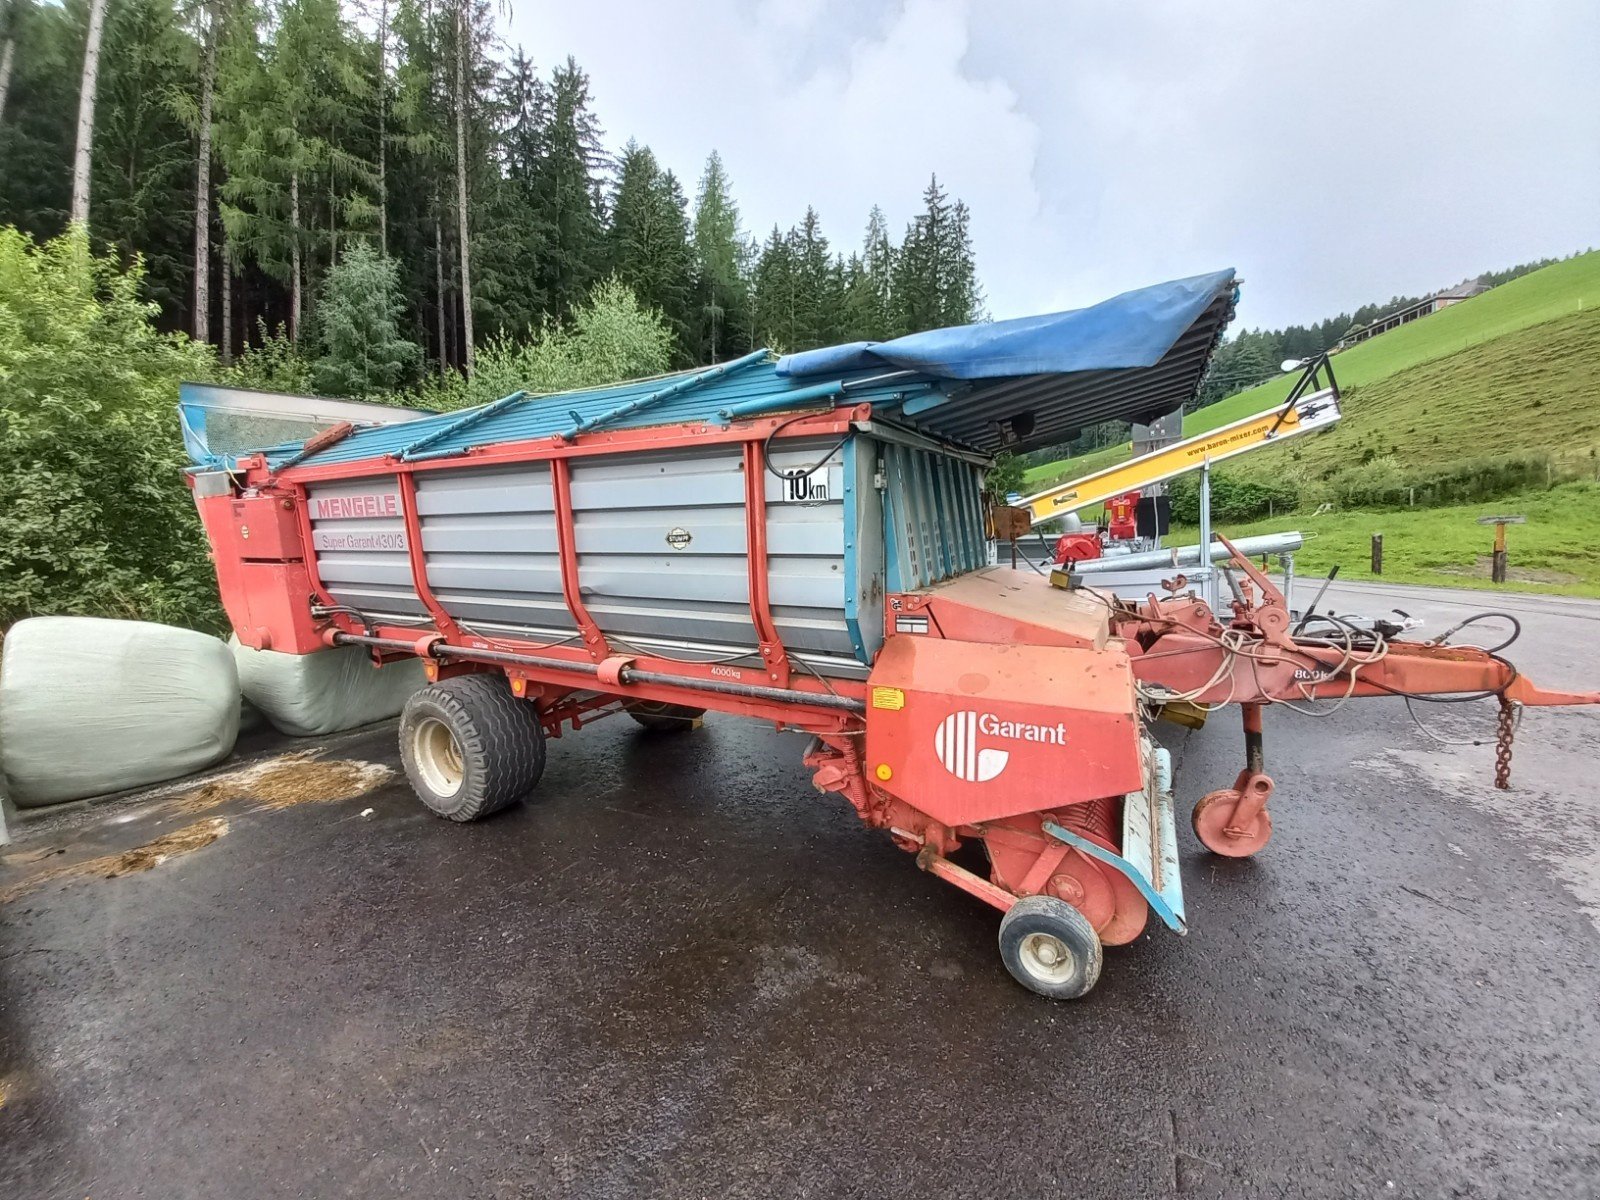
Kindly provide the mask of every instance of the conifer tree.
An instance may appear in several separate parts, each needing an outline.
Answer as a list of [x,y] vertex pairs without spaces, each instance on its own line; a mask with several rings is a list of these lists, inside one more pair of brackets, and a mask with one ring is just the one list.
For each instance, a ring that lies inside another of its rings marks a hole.
[[691,267],[685,197],[671,172],[663,172],[650,149],[630,140],[618,162],[618,180],[611,209],[611,225],[608,234],[611,270],[621,282],[629,286],[642,304],[658,308],[679,341],[679,358],[691,362],[689,309]]
[[732,195],[730,182],[719,154],[714,149],[707,160],[696,197],[692,238],[696,329],[695,346],[701,361],[713,363],[740,355],[750,349],[749,291],[743,268],[743,236],[740,228],[739,211]]
[[549,246],[543,262],[537,265],[535,275],[554,315],[565,316],[581,301],[597,277],[604,255],[604,233],[601,217],[601,176],[606,164],[599,123],[590,106],[589,79],[571,56],[553,72],[549,88],[550,117],[540,145],[540,167],[534,179],[535,206],[540,220],[549,229]]
[[325,277],[317,318],[323,354],[315,366],[316,388],[337,395],[364,396],[395,388],[409,373],[420,357],[419,346],[399,335],[399,325],[405,306],[400,294],[398,269],[393,260],[381,255],[363,240],[349,245]]
[[934,176],[923,195],[924,209],[908,228],[893,270],[893,309],[897,334],[974,322],[981,315],[982,305],[976,282],[975,264],[970,237],[970,217],[966,206],[959,201],[953,204]]
[[89,0],[89,13],[79,90],[79,101],[71,205],[71,221],[87,227],[89,216],[93,135],[96,107],[98,70],[107,0]]
[[798,349],[797,322],[798,297],[795,258],[792,240],[775,225],[763,245],[754,270],[754,320],[757,343],[782,352]]
[[536,204],[534,182],[541,165],[541,148],[549,118],[549,91],[528,56],[519,47],[496,77],[490,103],[494,117],[494,170],[486,173],[484,190],[488,193],[479,206],[485,216],[476,233],[477,295],[486,331],[524,336],[539,324],[547,309],[547,300],[535,275],[548,249],[549,231]]
[[210,286],[212,123],[220,28],[225,11],[223,0],[208,0],[196,10],[201,26],[202,55],[199,104],[194,119],[197,147],[195,158],[194,255],[191,327],[194,340],[201,342],[210,342]]
[[843,268],[831,253],[829,242],[821,229],[819,216],[809,205],[801,224],[792,230],[789,237],[794,266],[795,313],[791,349],[802,350],[833,344],[840,339],[844,294]]
[[22,0],[9,0],[0,10],[0,122],[4,119],[5,110],[15,58],[16,42],[16,26],[21,14]]
[[180,318],[190,309],[191,257],[195,178],[190,116],[194,109],[194,85],[199,66],[195,41],[181,25],[171,0],[119,0],[108,9],[97,89],[95,149],[92,162],[95,240],[116,246],[125,263],[142,254],[145,261],[144,286],[148,297],[160,305],[175,329],[190,324]]

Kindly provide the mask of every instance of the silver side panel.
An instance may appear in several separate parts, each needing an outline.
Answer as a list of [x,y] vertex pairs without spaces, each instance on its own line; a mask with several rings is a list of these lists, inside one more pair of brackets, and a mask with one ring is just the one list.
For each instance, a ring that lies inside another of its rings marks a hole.
[[578,632],[562,594],[551,472],[547,463],[529,462],[506,468],[417,473],[417,501],[429,586],[444,609],[464,625],[504,626],[514,632],[545,638],[566,638]]
[[333,599],[375,617],[395,617],[412,624],[427,614],[417,595],[410,571],[404,523],[396,478],[391,475],[311,485],[308,489],[308,507],[311,520],[313,547],[318,575]]
[[[883,641],[883,595],[901,580],[925,581],[962,572],[982,545],[975,467],[857,435],[851,444],[823,438],[776,448],[761,483],[767,504],[768,593],[779,636],[802,671],[861,678]],[[709,445],[570,460],[579,588],[584,606],[617,648],[697,661],[753,661],[758,645],[750,614],[743,455],[740,446]],[[414,478],[428,585],[446,610],[469,629],[551,641],[571,639],[579,633],[562,594],[551,472],[546,462],[423,472]],[[334,597],[374,616],[392,615],[415,623],[426,615],[412,585],[396,479],[391,475],[310,487],[317,569]],[[892,489],[886,504],[879,483]]]
[[[603,631],[625,641],[695,643],[727,653],[756,650],[757,636],[750,620],[743,459],[739,446],[714,446],[581,460],[573,462],[572,487],[580,582],[585,605]],[[854,651],[844,619],[843,459],[835,441],[818,441],[774,452],[771,465],[780,472],[808,468],[827,453],[827,464],[801,482],[766,473],[769,596],[780,637],[790,651],[854,658]]]

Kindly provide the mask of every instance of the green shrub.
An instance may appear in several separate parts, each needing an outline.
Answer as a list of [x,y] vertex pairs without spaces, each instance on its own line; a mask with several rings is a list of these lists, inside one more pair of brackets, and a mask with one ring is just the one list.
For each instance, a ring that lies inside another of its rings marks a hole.
[[[1300,496],[1298,484],[1288,479],[1270,483],[1240,478],[1213,470],[1211,486],[1211,510],[1214,521],[1242,522],[1292,510],[1298,505]],[[1200,476],[1196,471],[1169,481],[1172,519],[1175,524],[1193,525],[1199,522]]]
[[1559,479],[1548,453],[1541,452],[1464,460],[1440,466],[1407,470],[1389,456],[1334,471],[1320,489],[1320,494],[1340,508],[1370,508],[1433,507],[1489,500],[1533,488],[1544,488]]
[[611,278],[597,285],[588,301],[574,312],[571,326],[547,323],[526,342],[518,342],[504,336],[491,338],[475,351],[475,373],[470,380],[454,371],[428,380],[400,400],[441,411],[477,406],[520,390],[541,393],[589,387],[665,373],[670,365],[675,337],[656,309],[641,307],[630,288]]
[[142,264],[123,271],[114,255],[95,257],[81,231],[39,245],[13,228],[0,228],[0,626],[31,615],[58,613],[145,619],[211,629],[221,626],[216,590],[194,506],[181,476],[185,463],[175,411],[178,381],[214,373],[210,349],[155,331],[151,322],[156,306],[139,301]]

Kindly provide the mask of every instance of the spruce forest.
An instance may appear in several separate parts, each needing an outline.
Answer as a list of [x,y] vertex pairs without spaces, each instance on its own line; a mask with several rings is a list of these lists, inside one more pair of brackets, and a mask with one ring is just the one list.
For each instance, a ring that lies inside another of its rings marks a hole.
[[473,0],[65,0],[1,0],[0,220],[42,243],[81,221],[95,250],[142,269],[141,295],[156,305],[157,328],[213,346],[220,368],[256,357],[249,382],[306,384],[330,393],[360,396],[420,388],[432,404],[480,400],[483,387],[461,388],[486,355],[503,366],[539,336],[569,330],[586,305],[619,303],[666,334],[635,366],[679,368],[725,360],[760,346],[790,351],[971,321],[982,312],[965,206],[930,180],[919,215],[897,238],[879,208],[859,215],[865,233],[842,253],[798,197],[795,226],[752,237],[742,226],[733,179],[712,147],[703,164],[663,164],[645,144],[609,139],[594,113],[591,80],[571,57],[548,65],[500,40],[492,6]]

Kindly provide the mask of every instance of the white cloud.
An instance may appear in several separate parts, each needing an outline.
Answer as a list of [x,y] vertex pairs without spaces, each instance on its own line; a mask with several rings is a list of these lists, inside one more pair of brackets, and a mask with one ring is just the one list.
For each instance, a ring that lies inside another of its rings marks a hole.
[[792,225],[814,203],[837,247],[855,246],[872,202],[882,203],[896,230],[915,213],[930,171],[972,207],[981,278],[997,317],[1081,304],[1143,283],[1234,265],[1247,280],[1242,318],[1252,325],[1314,319],[1369,300],[1449,284],[1465,273],[1600,243],[1600,75],[1590,62],[1600,41],[1600,6],[1586,0],[1512,6],[1469,0],[1349,0],[1335,7],[1252,0],[1061,3],[1056,0],[877,0],[717,0],[559,6],[548,0],[514,0],[513,34],[546,66],[571,51],[591,74],[598,110],[614,142],[638,136],[692,185],[710,148],[723,152],[750,230]]

